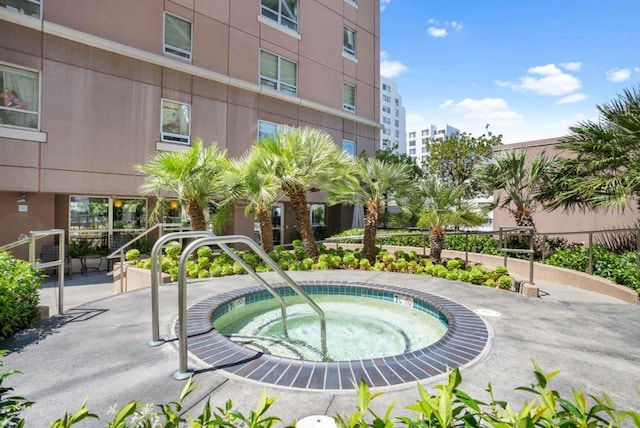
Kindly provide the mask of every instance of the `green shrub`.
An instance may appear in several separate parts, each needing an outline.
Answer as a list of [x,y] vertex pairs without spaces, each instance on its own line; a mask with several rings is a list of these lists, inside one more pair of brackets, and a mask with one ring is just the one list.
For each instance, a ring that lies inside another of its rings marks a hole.
[[129,249],[125,254],[125,259],[128,261],[136,262],[140,260],[140,251],[137,249]]
[[41,274],[27,262],[13,257],[8,252],[0,252],[0,341],[21,330],[33,326],[36,321],[36,308],[39,302],[39,291],[41,284]]
[[[534,360],[534,383],[516,388],[533,396],[520,406],[495,397],[490,383],[486,389],[490,399],[485,403],[460,390],[463,378],[458,368],[448,372],[445,382],[434,387],[433,394],[418,382],[417,399],[401,413],[412,416],[393,416],[394,404],[389,405],[383,414],[377,414],[371,404],[382,392],[372,393],[363,379],[356,386],[356,411],[349,414],[339,414],[334,417],[337,428],[379,428],[400,426],[415,427],[485,427],[507,428],[560,427],[603,427],[640,426],[640,412],[618,409],[607,393],[600,397],[573,390],[572,397],[563,397],[560,392],[549,387],[550,381],[558,372],[545,373]],[[167,404],[150,405],[132,401],[111,413],[113,419],[104,426],[125,428],[132,427],[237,427],[272,428],[278,423],[285,426],[278,416],[266,416],[275,399],[264,391],[255,409],[245,414],[234,408],[231,400],[227,400],[223,407],[212,408],[208,399],[198,415],[187,415],[182,403],[196,388],[189,378],[178,400]],[[52,428],[67,428],[87,418],[100,419],[86,408],[86,399],[80,409],[73,414],[50,422]],[[19,408],[15,416],[19,422]]]
[[500,275],[498,279],[498,284],[499,288],[507,290],[511,289],[512,285],[512,280],[510,276],[506,275]]

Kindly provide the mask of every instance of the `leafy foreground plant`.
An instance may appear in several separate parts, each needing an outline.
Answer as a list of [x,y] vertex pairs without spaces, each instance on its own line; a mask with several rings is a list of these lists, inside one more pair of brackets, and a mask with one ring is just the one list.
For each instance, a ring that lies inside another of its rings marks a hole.
[[[549,382],[558,372],[544,373],[534,360],[535,384],[516,389],[532,393],[533,398],[523,403],[520,409],[515,408],[506,401],[495,399],[490,383],[487,388],[490,401],[485,403],[474,398],[458,389],[462,382],[462,377],[458,369],[448,372],[447,383],[436,385],[434,394],[418,383],[418,400],[407,407],[414,415],[397,417],[392,416],[395,402],[389,406],[382,416],[371,409],[371,402],[383,393],[372,393],[363,380],[357,387],[357,405],[354,414],[337,415],[334,420],[339,428],[387,428],[404,425],[410,428],[435,427],[475,427],[488,426],[504,428],[511,427],[523,428],[536,427],[617,427],[634,425],[640,428],[640,412],[618,410],[608,395],[587,397],[582,391],[573,391],[572,400],[562,397],[559,392],[550,388]],[[228,399],[223,407],[212,408],[209,399],[199,415],[186,415],[183,402],[196,388],[190,378],[185,386],[177,402],[156,405],[140,403],[134,399],[119,409],[113,408],[111,412],[112,419],[105,424],[109,428],[157,427],[174,428],[235,427],[270,428],[282,420],[275,416],[267,416],[267,412],[276,399],[263,393],[255,409],[246,414],[234,409],[232,401]],[[0,388],[0,427],[24,427],[26,422],[20,416],[20,411],[33,404],[20,397],[5,397],[13,388]],[[100,419],[86,408],[86,399],[78,411],[51,422],[50,428],[69,428],[88,418]],[[0,373],[0,384],[5,377],[17,372]],[[294,422],[285,428],[296,426]]]

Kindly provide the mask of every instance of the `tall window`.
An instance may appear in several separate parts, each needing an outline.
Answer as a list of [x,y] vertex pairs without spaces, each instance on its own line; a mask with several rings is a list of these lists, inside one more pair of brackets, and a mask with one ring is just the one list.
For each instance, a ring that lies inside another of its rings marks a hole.
[[266,17],[292,30],[297,32],[298,26],[298,0],[261,0],[261,15]]
[[428,136],[429,132],[426,128],[425,130],[422,130],[421,133],[422,136]]
[[297,96],[297,64],[284,58],[278,56],[264,51],[260,51],[260,85],[270,88],[292,96]]
[[4,7],[11,10],[27,15],[38,18],[42,17],[41,16],[41,0],[0,0],[0,7]]
[[355,157],[356,151],[356,143],[353,141],[347,140],[343,140],[343,142],[342,146],[344,151],[351,155]]
[[343,87],[343,109],[350,112],[355,113],[356,111],[356,87],[353,85],[344,82]]
[[310,219],[313,227],[318,227],[325,226],[325,211],[326,207],[325,204],[309,204]]
[[191,59],[192,48],[191,44],[192,38],[192,26],[191,22],[165,12],[164,27],[164,52],[187,59]]
[[162,99],[162,121],[161,140],[166,142],[190,144],[190,107],[189,105],[173,101]]
[[356,55],[356,32],[348,27],[343,27],[343,51],[346,53],[355,57]]
[[32,129],[39,129],[39,76],[37,72],[29,71],[0,64],[0,102],[0,126],[8,126]]
[[387,95],[383,95],[383,101],[386,102],[390,103],[391,102],[391,98]]

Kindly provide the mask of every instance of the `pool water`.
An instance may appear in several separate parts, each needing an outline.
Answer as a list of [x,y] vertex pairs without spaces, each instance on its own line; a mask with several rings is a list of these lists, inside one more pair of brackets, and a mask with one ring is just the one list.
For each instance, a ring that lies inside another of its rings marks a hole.
[[[421,310],[411,308],[411,303],[405,300],[391,301],[358,296],[338,295],[312,295],[313,300],[321,307],[326,315],[328,360],[337,361],[368,359],[404,354],[427,347],[440,339],[446,332],[448,327],[442,318]],[[215,328],[233,341],[260,352],[290,358],[322,362],[320,323],[318,315],[297,297],[285,297],[287,309],[288,338],[284,336],[280,307],[275,299],[263,300],[245,305],[243,300],[234,301],[233,309],[215,319],[213,323]]]

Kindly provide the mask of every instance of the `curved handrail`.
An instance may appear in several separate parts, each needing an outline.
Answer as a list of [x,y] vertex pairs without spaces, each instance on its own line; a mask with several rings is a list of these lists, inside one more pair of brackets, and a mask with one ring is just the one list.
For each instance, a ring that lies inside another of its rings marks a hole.
[[[152,262],[151,269],[152,320],[152,340],[148,342],[148,346],[158,346],[166,342],[159,337],[159,303],[158,288],[160,281],[161,269],[159,269],[159,262],[163,245],[173,239],[188,238],[218,237],[214,233],[206,231],[185,231],[170,233],[162,236],[154,245],[151,252],[151,258]],[[243,267],[246,271],[268,291],[269,291],[280,304],[283,321],[283,328],[285,337],[288,337],[286,306],[284,299],[238,255],[223,243],[217,245],[235,261]]]
[[194,370],[189,370],[187,363],[187,355],[188,347],[187,343],[186,306],[186,265],[190,256],[199,246],[206,245],[216,245],[236,243],[242,243],[247,245],[261,257],[275,272],[279,274],[296,293],[306,301],[319,316],[321,325],[321,344],[324,360],[328,357],[326,338],[326,319],[323,311],[268,255],[255,241],[248,237],[243,235],[230,235],[226,236],[204,237],[189,244],[184,250],[180,258],[178,273],[179,299],[178,297],[179,311],[179,354],[180,366],[178,371],[173,374],[174,379],[181,380],[190,377]]

